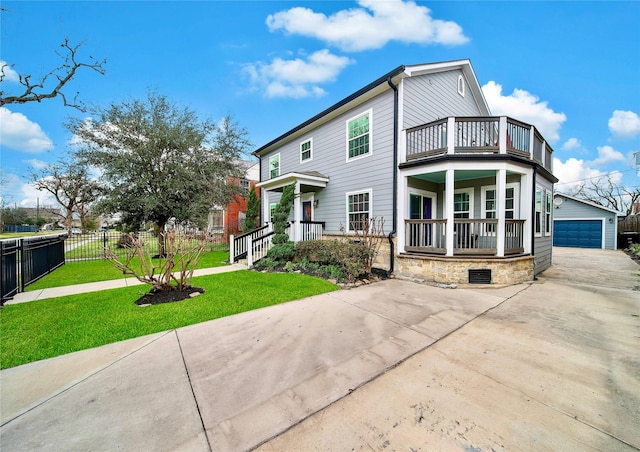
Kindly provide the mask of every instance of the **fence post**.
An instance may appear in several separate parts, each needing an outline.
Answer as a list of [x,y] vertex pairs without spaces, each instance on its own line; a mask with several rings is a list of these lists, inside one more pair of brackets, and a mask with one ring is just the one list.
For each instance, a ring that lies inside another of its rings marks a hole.
[[25,287],[24,282],[24,276],[26,271],[26,267],[27,259],[25,259],[24,250],[24,239],[19,239],[19,253],[18,257],[20,261],[20,270],[19,277],[20,291],[23,292]]
[[234,242],[235,236],[232,234],[230,234],[229,237],[229,241],[230,245],[229,249],[230,257],[230,263],[234,263],[235,261],[235,246]]
[[253,265],[253,239],[251,235],[250,234],[247,238],[247,264],[250,269]]

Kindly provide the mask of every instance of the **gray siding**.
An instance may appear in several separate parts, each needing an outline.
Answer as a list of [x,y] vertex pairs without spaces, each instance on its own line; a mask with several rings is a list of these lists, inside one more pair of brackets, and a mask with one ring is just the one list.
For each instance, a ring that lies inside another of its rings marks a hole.
[[[537,174],[535,184],[538,189],[543,189],[542,227],[542,236],[534,236],[534,274],[536,275],[550,267],[552,264],[552,231],[547,231],[551,234],[546,235],[545,226],[545,220],[544,216],[546,199],[546,193],[552,193],[553,189],[553,184],[549,181]],[[552,210],[552,215],[551,222],[553,225],[553,207]],[[533,220],[535,222],[535,217],[536,216],[532,216]],[[535,229],[535,224],[533,226]]]
[[[269,180],[268,161],[270,156],[280,152],[280,175],[295,172],[317,171],[330,178],[326,188],[318,191],[315,195],[318,205],[315,209],[315,220],[326,222],[326,233],[340,233],[340,227],[346,227],[346,192],[372,190],[373,207],[372,212],[375,217],[385,217],[385,233],[392,230],[393,183],[393,92],[387,91],[343,114],[309,133],[288,142],[263,157],[261,180]],[[346,121],[370,109],[372,114],[371,155],[348,162],[346,160]],[[313,138],[312,160],[301,163],[299,153],[300,143]]]
[[457,91],[458,76],[463,74],[461,70],[453,70],[439,73],[408,78],[403,81],[404,96],[403,117],[403,123],[401,127],[405,129],[421,125],[447,116],[477,116],[481,114],[469,87],[465,79],[465,97],[461,96]]
[[568,198],[564,198],[563,202],[558,208],[554,209],[554,220],[571,219],[575,220],[582,219],[586,220],[590,219],[599,220],[604,219],[604,244],[606,249],[616,249],[616,230],[617,214]]

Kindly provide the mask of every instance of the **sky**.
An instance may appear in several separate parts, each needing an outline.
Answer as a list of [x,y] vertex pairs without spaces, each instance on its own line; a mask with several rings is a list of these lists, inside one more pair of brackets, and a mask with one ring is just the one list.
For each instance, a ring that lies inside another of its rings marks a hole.
[[[70,1],[3,1],[0,16],[0,61],[7,65],[1,87],[6,96],[18,92],[17,74],[30,74],[35,81],[63,62],[57,53],[65,39],[78,47],[78,60],[107,59],[104,75],[81,69],[65,89],[69,98],[76,94],[86,105],[102,107],[131,99],[143,99],[151,89],[196,112],[202,118],[218,120],[230,114],[248,133],[255,150],[398,66],[464,59],[470,59],[492,114],[509,116],[537,126],[554,150],[554,173],[560,180],[555,191],[568,192],[579,182],[610,174],[615,183],[637,189],[640,185],[640,175],[633,165],[633,156],[640,148],[640,1],[407,1],[399,0],[321,1]],[[4,177],[2,201],[5,205],[32,207],[56,204],[28,184],[29,171],[67,158],[73,135],[64,126],[69,117],[89,118],[89,114],[64,106],[60,98],[20,105],[11,103],[0,108],[0,164]]]

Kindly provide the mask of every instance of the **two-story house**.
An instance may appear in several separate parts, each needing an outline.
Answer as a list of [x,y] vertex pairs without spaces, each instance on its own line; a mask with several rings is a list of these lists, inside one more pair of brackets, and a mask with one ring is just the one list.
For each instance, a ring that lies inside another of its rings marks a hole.
[[552,174],[552,150],[534,126],[506,117],[492,117],[469,59],[447,62],[398,67],[253,152],[260,160],[260,182],[263,222],[267,222],[284,186],[294,183],[297,190],[290,236],[296,241],[320,235],[312,232],[322,223],[325,237],[353,234],[364,219],[384,217],[384,248],[377,264],[397,276],[441,283],[478,283],[509,284],[527,281],[551,265],[552,191],[556,179]]

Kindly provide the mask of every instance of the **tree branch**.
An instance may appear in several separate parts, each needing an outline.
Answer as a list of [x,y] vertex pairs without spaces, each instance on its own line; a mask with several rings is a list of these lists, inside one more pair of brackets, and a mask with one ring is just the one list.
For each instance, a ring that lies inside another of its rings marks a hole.
[[[107,60],[98,61],[94,57],[89,56],[90,61],[86,63],[77,61],[76,57],[78,49],[84,44],[82,42],[74,46],[69,45],[69,39],[66,37],[61,46],[65,50],[63,54],[56,52],[65,61],[62,65],[54,69],[47,74],[37,83],[31,81],[31,75],[25,75],[19,74],[19,82],[24,88],[24,92],[17,95],[5,96],[3,91],[0,91],[0,107],[9,104],[23,104],[31,102],[40,102],[46,99],[61,97],[65,106],[73,107],[83,112],[86,111],[85,107],[77,101],[78,91],[74,96],[72,100],[68,101],[63,89],[73,78],[80,68],[88,68],[102,75],[106,72],[104,68],[106,64]],[[45,90],[45,85],[50,77],[55,77],[58,83],[49,91],[41,92]],[[5,70],[9,65],[3,64],[0,70],[0,82],[3,82],[6,75]]]

